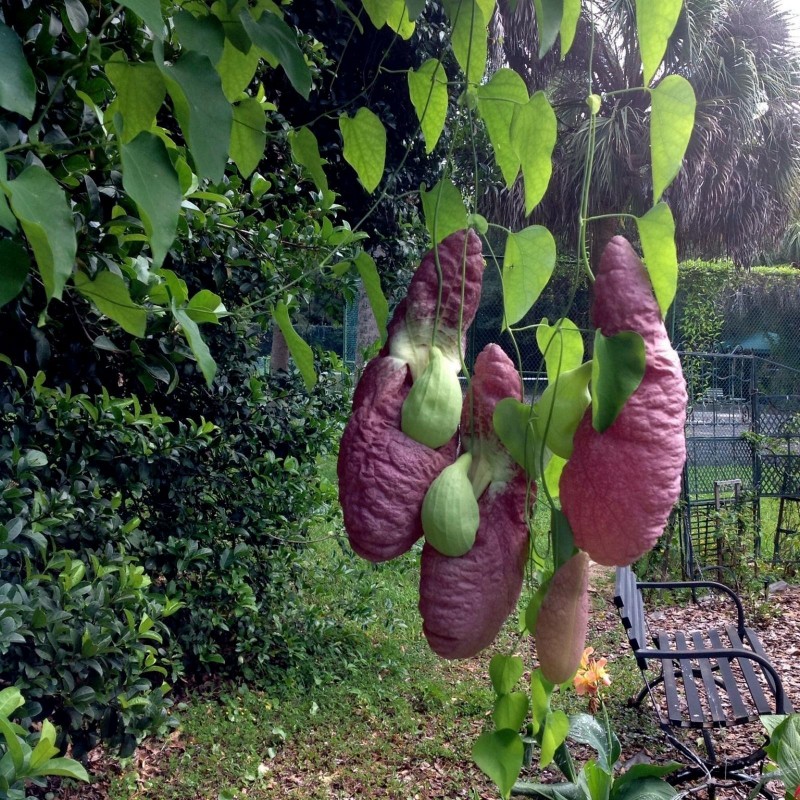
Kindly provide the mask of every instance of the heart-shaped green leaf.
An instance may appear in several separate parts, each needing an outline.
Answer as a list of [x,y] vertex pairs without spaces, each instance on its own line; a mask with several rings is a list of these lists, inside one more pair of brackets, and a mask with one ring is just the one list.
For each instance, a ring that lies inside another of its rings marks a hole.
[[670,37],[675,27],[683,4],[683,0],[659,0],[655,3],[651,0],[636,0],[636,14],[637,30],[643,67],[643,80],[645,87],[650,83],[662,60]]
[[581,365],[584,353],[584,346],[583,337],[576,324],[567,318],[560,319],[552,325],[548,324],[547,318],[543,318],[536,330],[536,340],[540,351],[545,358],[548,382],[552,383],[559,373],[574,369]]
[[501,654],[497,654],[490,660],[489,673],[492,684],[497,695],[501,695],[508,694],[517,683],[524,673],[524,664],[522,660],[519,656],[509,656]]
[[592,364],[592,419],[593,427],[598,433],[602,433],[612,425],[625,404],[638,387],[644,375],[646,365],[645,344],[640,334],[632,331],[624,331],[607,338],[598,329],[595,336],[594,353]]
[[552,761],[556,750],[565,740],[569,731],[569,719],[563,711],[558,710],[547,713],[541,735],[541,750],[539,766],[542,770],[547,767]]
[[501,68],[495,72],[487,83],[479,86],[476,90],[479,114],[485,123],[494,152],[496,162],[508,187],[512,186],[519,172],[521,160],[512,143],[512,123],[518,109],[528,103],[529,97],[527,87],[518,73],[511,69]]
[[678,75],[668,75],[651,92],[651,117],[650,124],[653,196],[654,205],[660,199],[663,192],[675,177],[680,169],[693,129],[696,105],[696,100],[693,88],[686,79]]
[[502,273],[505,316],[504,325],[509,326],[514,324],[524,317],[538,298],[550,279],[556,263],[556,244],[552,235],[544,226],[533,225],[515,233],[509,233],[506,243]]
[[644,256],[644,261],[663,317],[665,316],[675,296],[678,277],[678,263],[675,239],[675,223],[669,207],[664,202],[660,202],[644,215],[636,219]]
[[351,119],[345,113],[339,117],[339,125],[343,138],[343,157],[354,169],[367,192],[372,193],[380,183],[384,170],[386,150],[386,132],[380,118],[368,109],[362,106]]
[[507,729],[518,731],[524,723],[529,707],[528,696],[523,692],[513,692],[500,696],[496,701],[493,712],[493,719],[497,730]]
[[533,734],[537,735],[546,721],[547,715],[550,711],[550,699],[554,686],[543,675],[541,669],[537,668],[531,675],[532,728]]
[[530,477],[536,478],[539,472],[539,465],[541,453],[541,442],[538,438],[535,427],[535,417],[530,406],[513,398],[505,398],[496,404],[493,416],[493,424],[495,432],[500,440],[516,463],[523,467]]
[[589,383],[592,372],[592,362],[587,362],[581,366],[562,373],[547,387],[534,407],[535,427],[539,437],[553,453],[565,459],[572,455],[574,434],[586,410],[591,402]]
[[543,91],[537,91],[526,104],[515,108],[511,131],[511,139],[522,170],[524,181],[525,213],[530,214],[535,206],[540,202],[549,184],[552,173],[552,156],[557,136],[557,121],[555,113]]
[[409,95],[419,121],[426,146],[426,153],[431,153],[438,141],[444,128],[448,105],[447,73],[438,59],[429,59],[417,70],[409,69],[408,76]]
[[524,746],[521,738],[518,733],[512,730],[502,730],[483,733],[475,742],[472,753],[475,763],[497,786],[503,798],[508,798],[522,767],[524,755]]
[[428,191],[424,191],[424,183],[421,189],[421,197],[426,226],[431,235],[434,246],[453,232],[464,229],[467,225],[467,214],[460,191],[453,184],[450,180],[444,178]]

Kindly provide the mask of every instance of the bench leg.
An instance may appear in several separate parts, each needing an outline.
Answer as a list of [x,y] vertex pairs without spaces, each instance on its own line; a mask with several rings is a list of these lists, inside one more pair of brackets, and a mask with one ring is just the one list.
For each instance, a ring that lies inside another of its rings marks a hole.
[[651,680],[645,680],[645,686],[639,691],[635,697],[629,698],[626,704],[630,707],[638,708],[646,697],[649,695],[652,689],[664,681],[663,673]]

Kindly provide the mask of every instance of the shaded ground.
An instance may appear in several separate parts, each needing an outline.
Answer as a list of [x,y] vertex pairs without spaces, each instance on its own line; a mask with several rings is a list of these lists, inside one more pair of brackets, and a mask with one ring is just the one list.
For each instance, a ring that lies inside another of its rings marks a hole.
[[[296,717],[276,710],[268,693],[211,685],[192,696],[183,731],[164,742],[145,742],[130,762],[121,766],[95,752],[89,766],[98,779],[91,788],[60,789],[53,796],[62,800],[114,800],[144,798],[151,800],[227,800],[234,797],[285,800],[349,800],[356,798],[398,800],[490,799],[498,796],[471,761],[469,749],[490,715],[491,699],[487,681],[489,654],[467,662],[446,663],[429,656],[417,628],[409,626],[392,633],[405,667],[391,660],[385,668],[370,672],[372,665],[354,664],[351,680],[313,688],[289,701],[309,708],[302,723],[289,730],[279,728],[282,720]],[[670,760],[677,755],[666,746],[647,701],[640,710],[628,708],[625,702],[642,684],[611,600],[614,585],[606,572],[593,573],[593,611],[590,640],[598,655],[607,656],[613,683],[606,702],[623,747],[622,764]],[[795,707],[800,707],[800,682],[794,670],[800,648],[800,587],[789,587],[766,604],[751,603],[747,618],[760,632],[767,652],[786,681],[786,689]],[[659,625],[687,614],[696,625],[719,618],[720,608],[658,607]],[[726,749],[747,746],[761,734],[759,725],[746,725],[725,734]],[[586,708],[583,700],[567,689],[555,704],[570,712]],[[534,766],[523,777],[529,780],[558,780],[555,772],[540,773]],[[748,791],[737,786],[717,793],[719,798],[745,798]],[[263,739],[244,744],[251,728],[262,729]],[[521,652],[527,663],[533,663],[535,652]],[[500,649],[514,646],[507,633]],[[226,784],[221,775],[235,776]]]

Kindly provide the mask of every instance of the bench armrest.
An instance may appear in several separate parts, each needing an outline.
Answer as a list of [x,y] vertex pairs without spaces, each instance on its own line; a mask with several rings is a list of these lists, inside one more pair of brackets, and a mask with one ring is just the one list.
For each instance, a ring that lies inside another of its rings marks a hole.
[[766,672],[775,694],[776,714],[782,714],[791,713],[792,707],[787,705],[787,698],[783,688],[781,679],[772,663],[766,658],[751,651],[738,648],[714,648],[702,651],[673,649],[647,649],[634,650],[636,658],[687,661],[702,659],[725,659],[744,658],[758,663]]
[[736,606],[737,614],[737,629],[740,636],[744,636],[745,626],[744,610],[741,600],[736,593],[728,586],[720,582],[700,580],[696,581],[666,582],[637,581],[637,588],[642,589],[679,590],[685,589],[708,588],[716,590],[729,596]]

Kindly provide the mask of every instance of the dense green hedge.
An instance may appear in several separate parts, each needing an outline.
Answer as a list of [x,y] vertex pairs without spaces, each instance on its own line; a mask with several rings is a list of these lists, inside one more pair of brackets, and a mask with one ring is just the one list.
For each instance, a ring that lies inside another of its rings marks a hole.
[[43,372],[31,377],[20,371],[0,389],[3,425],[0,441],[0,639],[0,686],[17,684],[28,701],[25,711],[32,718],[50,717],[71,737],[79,754],[102,738],[128,752],[141,734],[164,731],[169,724],[170,687],[185,675],[208,669],[250,677],[274,677],[288,667],[311,671],[315,649],[324,647],[325,629],[304,604],[294,565],[298,544],[307,536],[308,520],[332,507],[333,487],[316,477],[316,461],[333,447],[339,432],[346,383],[338,369],[323,371],[317,389],[309,397],[293,377],[268,378],[252,374],[247,393],[227,398],[231,407],[222,427],[202,419],[173,421],[133,397],[90,396],[48,387]]

